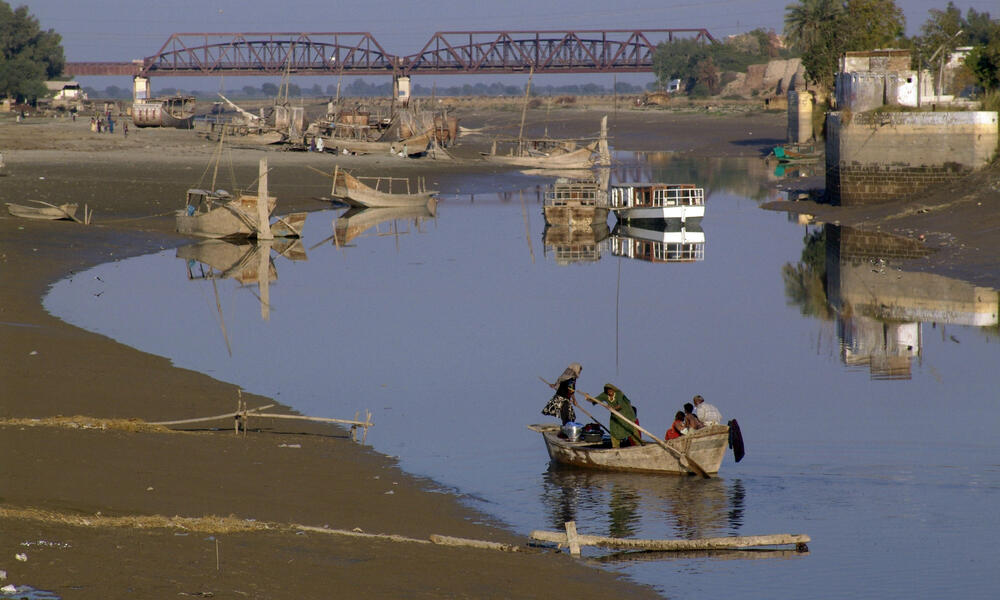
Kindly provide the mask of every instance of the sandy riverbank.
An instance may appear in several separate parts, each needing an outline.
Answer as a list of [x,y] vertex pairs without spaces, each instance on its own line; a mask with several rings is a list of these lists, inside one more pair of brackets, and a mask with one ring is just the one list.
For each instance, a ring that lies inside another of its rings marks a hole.
[[[530,597],[621,595],[656,598],[656,593],[555,553],[500,553],[385,540],[297,532],[293,524],[424,538],[436,534],[522,544],[526,541],[465,508],[455,496],[433,492],[435,484],[402,473],[392,460],[349,441],[340,429],[266,422],[245,437],[207,430],[169,433],[0,425],[5,447],[0,474],[0,558],[10,583],[49,590],[67,598],[162,597],[211,593],[216,597]],[[86,203],[95,213],[94,224],[86,227],[67,222],[36,222],[0,215],[0,418],[44,418],[66,415],[157,421],[222,413],[235,408],[236,387],[60,322],[42,309],[40,299],[50,284],[89,266],[180,245],[189,241],[175,234],[172,214],[184,192],[202,176],[215,144],[184,131],[132,130],[129,137],[91,134],[83,122],[29,121],[18,125],[0,120],[0,145],[8,171],[0,180],[0,200],[17,202],[29,199]],[[622,111],[611,115],[612,134],[619,149],[678,151],[701,155],[758,156],[785,137],[784,114],[717,114]],[[1000,203],[1000,192],[984,193],[988,211],[971,200],[946,211],[851,213],[804,202],[790,206],[828,220],[931,234],[939,224],[921,220],[948,212],[951,249],[971,248],[972,240],[989,241]],[[272,187],[284,210],[320,210],[330,183],[303,166],[329,170],[334,159],[330,156],[268,151]],[[426,163],[379,157],[338,158],[339,164],[365,174],[422,175],[431,181],[455,174],[495,175],[500,172],[478,163]],[[101,517],[235,517],[274,524],[266,531],[237,531],[223,523],[205,523],[205,529],[138,528],[128,522],[92,519],[89,527],[71,518]],[[548,115],[550,136],[595,134],[601,113],[562,109]],[[519,113],[461,114],[463,126],[517,132]],[[255,172],[260,150],[236,150],[232,156],[238,182]],[[1000,253],[965,252],[970,271]],[[28,555],[26,563],[11,558],[20,552]],[[268,399],[248,397],[252,407]],[[546,115],[528,113],[531,123]],[[956,221],[959,207],[969,215]],[[992,189],[988,175],[981,189]]]

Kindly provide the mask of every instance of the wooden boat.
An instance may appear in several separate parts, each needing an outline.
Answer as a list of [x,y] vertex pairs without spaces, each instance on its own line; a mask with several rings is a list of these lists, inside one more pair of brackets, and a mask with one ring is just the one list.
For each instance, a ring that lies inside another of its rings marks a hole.
[[[620,222],[616,224],[610,238],[609,244],[612,255],[658,263],[689,262],[703,261],[705,256],[705,234],[698,223],[693,222],[685,224],[676,219],[663,221]],[[641,226],[651,223],[660,227],[647,227]]]
[[171,97],[137,100],[132,105],[132,119],[136,127],[162,127],[182,129],[192,129],[193,125],[196,101],[194,96],[178,96]]
[[[178,233],[210,238],[223,238],[256,237],[259,227],[257,207],[258,197],[242,193],[235,198],[224,190],[211,191],[199,189],[188,189],[186,197],[186,208],[176,212],[176,224]],[[269,216],[276,206],[276,197],[269,196],[267,202],[267,213]]]
[[[425,190],[421,184],[416,193],[411,192],[408,178],[379,177],[356,177],[345,171],[337,169],[334,174],[331,192],[331,197],[341,200],[352,206],[371,208],[414,206],[426,205],[438,192]],[[364,182],[369,181],[374,183],[374,188]]]
[[27,206],[11,203],[6,203],[10,214],[17,217],[40,220],[59,220],[63,219],[72,220],[77,220],[75,216],[78,206],[76,203],[65,203],[57,206],[46,203],[38,201],[39,206]]
[[608,210],[606,193],[600,182],[593,178],[588,179],[561,179],[556,181],[550,189],[546,191],[543,212],[547,225],[564,225],[578,228],[607,222]]
[[625,222],[638,221],[656,221],[668,219],[678,219],[682,222],[703,217],[705,212],[704,189],[691,184],[639,183],[624,183],[611,186],[609,193],[609,203],[619,221]]
[[[272,226],[270,219],[277,203],[276,198],[267,194],[267,170],[266,159],[261,159],[257,195],[239,193],[235,198],[225,190],[215,190],[191,189],[187,190],[185,208],[175,212],[176,228],[179,233],[209,238],[245,238],[300,237],[307,213],[296,213],[278,218]],[[266,207],[258,206],[266,197]]]
[[324,146],[335,151],[346,151],[352,154],[386,154],[410,156],[416,156],[426,153],[432,138],[432,132],[430,131],[398,141],[370,141],[345,138],[327,137],[320,136],[324,141]]
[[[542,434],[550,458],[557,463],[598,470],[638,472],[678,475],[685,475],[690,472],[681,465],[679,458],[655,443],[648,442],[644,445],[616,449],[611,447],[609,442],[572,442],[558,436],[560,427],[554,424],[528,425],[532,430]],[[717,474],[728,446],[729,427],[725,425],[711,425],[665,443],[680,454],[690,457],[710,475]]]
[[527,147],[542,146],[541,142],[553,142],[553,140],[526,140],[519,147],[513,148],[509,154],[497,154],[495,145],[490,153],[482,155],[485,160],[498,164],[537,169],[584,169],[592,167],[595,163],[594,155],[598,146],[597,142],[569,151],[556,147],[538,150]]
[[816,161],[822,156],[822,152],[818,151],[814,145],[787,144],[789,145],[777,146],[773,148],[772,152],[779,162],[785,163],[790,162],[805,162]]

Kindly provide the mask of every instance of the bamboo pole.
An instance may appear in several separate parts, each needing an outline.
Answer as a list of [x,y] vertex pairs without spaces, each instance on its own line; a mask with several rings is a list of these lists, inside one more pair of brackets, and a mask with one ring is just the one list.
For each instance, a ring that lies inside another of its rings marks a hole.
[[581,391],[580,393],[584,395],[587,399],[594,403],[602,406],[620,419],[648,436],[662,448],[677,458],[681,465],[690,471],[699,475],[706,479],[712,477],[700,465],[686,454],[679,451],[673,448],[654,434],[642,427],[636,423],[632,423],[626,417],[610,406],[600,401],[586,393]]
[[[764,546],[794,545],[801,551],[807,548],[806,544],[812,540],[807,534],[781,534],[750,536],[740,536],[705,538],[687,540],[614,538],[575,534],[575,522],[566,522],[568,532],[572,523],[575,543],[580,546],[591,546],[618,549],[634,549],[664,551],[684,551],[749,548]],[[533,530],[530,535],[532,539],[565,545],[570,544],[571,553],[573,543],[567,533],[542,530]]]

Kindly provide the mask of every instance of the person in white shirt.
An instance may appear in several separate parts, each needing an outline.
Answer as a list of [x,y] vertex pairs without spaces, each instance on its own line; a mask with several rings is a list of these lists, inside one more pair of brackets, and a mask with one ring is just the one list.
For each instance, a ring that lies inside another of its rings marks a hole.
[[704,401],[704,398],[700,395],[695,395],[693,399],[694,409],[695,413],[701,422],[706,425],[721,424],[722,420],[721,412],[713,405]]

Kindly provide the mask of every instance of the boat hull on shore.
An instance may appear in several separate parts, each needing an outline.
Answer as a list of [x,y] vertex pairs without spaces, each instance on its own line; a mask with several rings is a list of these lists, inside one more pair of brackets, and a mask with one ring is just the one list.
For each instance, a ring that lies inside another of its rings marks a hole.
[[334,184],[331,192],[331,196],[354,207],[369,208],[377,208],[415,206],[426,206],[437,193],[436,191],[422,191],[415,193],[394,193],[382,191],[377,188],[383,183],[391,189],[395,178],[368,178],[376,180],[376,187],[371,187],[345,171],[340,171],[334,174]]
[[[542,434],[550,458],[557,463],[584,468],[609,471],[638,472],[678,475],[686,475],[691,472],[683,466],[678,458],[655,443],[648,442],[643,445],[621,448],[612,448],[605,442],[572,442],[559,436],[559,425],[528,425],[529,428]],[[666,443],[681,454],[690,457],[710,475],[718,473],[728,445],[729,427],[724,425],[712,425]]]
[[61,219],[75,220],[75,214],[79,205],[75,203],[67,203],[56,206],[51,205],[29,206],[20,205],[13,203],[7,203],[8,211],[12,216],[38,220],[63,220]]

